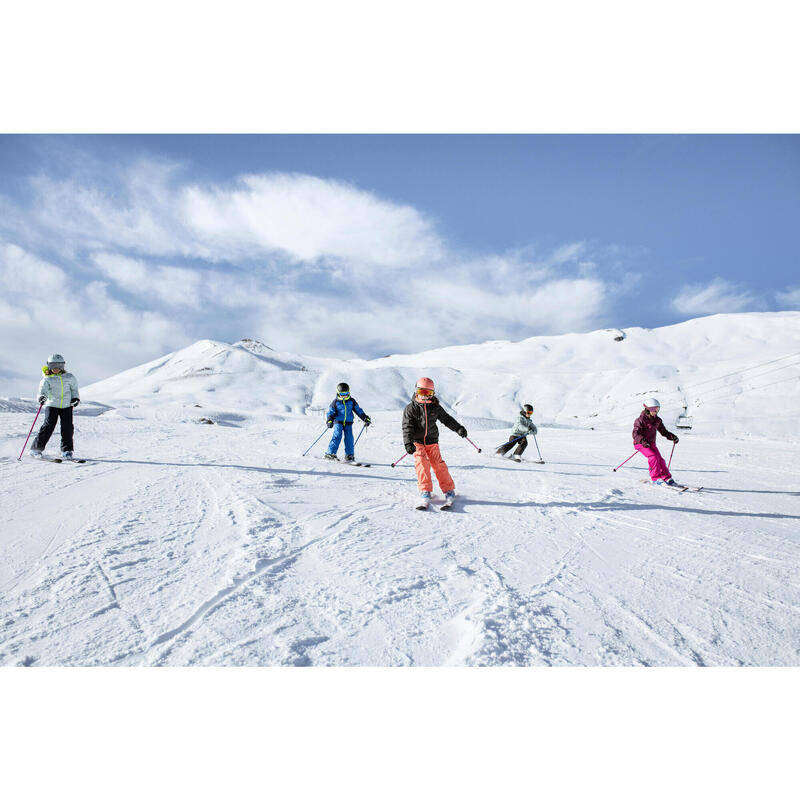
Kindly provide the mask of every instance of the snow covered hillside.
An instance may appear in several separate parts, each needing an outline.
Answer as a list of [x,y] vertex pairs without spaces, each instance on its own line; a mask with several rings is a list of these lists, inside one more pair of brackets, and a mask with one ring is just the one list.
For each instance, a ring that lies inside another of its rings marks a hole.
[[[532,402],[537,422],[550,426],[608,429],[629,429],[645,397],[656,395],[662,402],[664,420],[671,425],[686,408],[697,433],[800,436],[800,312],[721,314],[651,331],[638,328],[532,338],[517,343],[497,342],[439,349],[412,355],[395,355],[369,361],[322,359],[277,352],[249,339],[231,345],[207,340],[85,388],[83,395],[109,405],[159,408],[161,414],[199,416],[211,413],[245,415],[313,413],[328,405],[340,380],[348,381],[361,406],[368,410],[400,410],[408,401],[416,379],[422,373],[435,379],[441,401],[475,427],[497,427],[513,419],[521,403]],[[207,411],[191,411],[197,403]]]
[[[76,452],[90,459],[82,465],[16,460],[36,411],[31,400],[5,400],[0,407],[0,665],[800,665],[800,437],[798,428],[800,313],[714,316],[655,331],[627,330],[484,344],[367,361],[340,362],[276,352],[249,339],[230,345],[208,340],[85,388],[76,415]],[[399,415],[419,374],[434,376],[442,398],[484,452],[443,428],[440,441],[459,495],[454,510],[442,514],[437,487],[432,511],[413,511],[416,483],[411,457],[389,466],[403,454]],[[686,404],[695,426],[681,432],[671,465],[677,479],[704,489],[693,495],[642,483],[648,472],[640,455],[615,474],[611,469],[633,452],[629,431],[644,396],[660,396],[667,421]],[[362,434],[355,453],[372,467],[353,467],[321,460],[328,437],[321,415],[339,380],[347,380],[374,424]],[[520,465],[493,457],[520,402],[533,402],[544,464],[537,464],[533,442]],[[301,454],[321,432],[323,437],[305,458]],[[58,431],[47,450],[58,452]]]

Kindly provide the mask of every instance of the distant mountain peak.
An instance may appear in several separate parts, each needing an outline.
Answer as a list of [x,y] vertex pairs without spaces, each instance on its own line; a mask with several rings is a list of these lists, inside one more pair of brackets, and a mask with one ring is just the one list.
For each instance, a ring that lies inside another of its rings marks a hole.
[[264,344],[257,340],[249,338],[243,338],[234,344],[233,346],[239,346],[251,352],[258,354],[265,352],[265,351],[274,352],[274,349]]

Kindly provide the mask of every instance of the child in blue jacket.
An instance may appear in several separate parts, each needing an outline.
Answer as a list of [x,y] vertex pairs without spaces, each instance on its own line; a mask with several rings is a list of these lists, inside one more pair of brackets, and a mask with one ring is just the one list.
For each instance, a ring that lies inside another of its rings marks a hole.
[[324,457],[331,460],[338,460],[337,453],[343,434],[345,443],[345,461],[354,461],[354,439],[352,429],[352,425],[356,415],[369,427],[371,420],[360,407],[357,402],[350,394],[349,384],[340,382],[337,387],[337,393],[328,410],[326,417],[326,423],[329,428],[333,428],[333,434],[327,451]]

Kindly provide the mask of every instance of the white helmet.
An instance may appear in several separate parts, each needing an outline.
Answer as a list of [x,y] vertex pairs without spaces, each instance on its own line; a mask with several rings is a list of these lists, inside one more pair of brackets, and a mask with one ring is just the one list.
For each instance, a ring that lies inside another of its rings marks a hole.
[[65,363],[64,357],[60,354],[56,353],[52,355],[47,359],[47,365],[57,365],[59,364],[63,366]]
[[649,398],[644,401],[643,405],[647,409],[656,409],[656,410],[660,409],[660,402],[655,398]]

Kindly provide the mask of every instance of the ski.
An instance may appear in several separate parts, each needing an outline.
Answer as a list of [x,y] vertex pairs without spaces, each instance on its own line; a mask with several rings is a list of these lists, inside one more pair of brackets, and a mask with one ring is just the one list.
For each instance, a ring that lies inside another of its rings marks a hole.
[[415,509],[419,511],[423,511],[427,510],[429,506],[429,502],[427,501],[420,501],[415,505]]
[[45,461],[53,463],[62,463],[62,459],[54,457],[41,455],[43,456],[33,456],[34,460],[41,461]]
[[338,458],[326,458],[323,456],[315,456],[316,460],[321,460],[330,463],[335,463],[343,465],[362,467],[371,467],[372,463],[350,461],[344,460]]
[[704,487],[692,487],[683,485],[676,483],[672,485],[663,482],[658,484],[653,484],[649,479],[643,479],[639,482],[650,485],[664,486],[662,487],[681,493],[687,491],[694,492],[698,492]]
[[453,508],[454,500],[447,500],[439,507],[439,511],[448,511],[452,509]]

